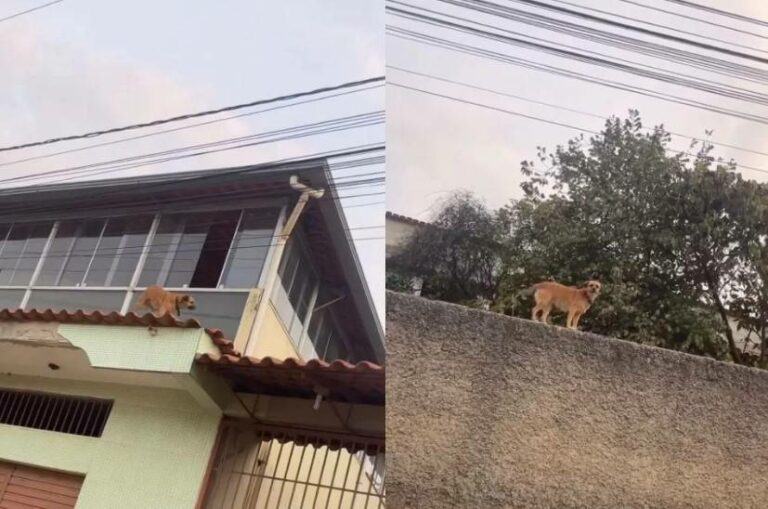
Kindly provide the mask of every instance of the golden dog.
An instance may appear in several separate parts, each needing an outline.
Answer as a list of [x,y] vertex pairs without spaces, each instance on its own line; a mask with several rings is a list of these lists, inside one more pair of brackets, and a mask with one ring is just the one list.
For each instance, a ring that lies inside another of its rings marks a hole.
[[157,285],[147,287],[139,298],[133,309],[144,308],[150,309],[156,316],[162,316],[166,314],[170,314],[177,317],[181,315],[181,309],[195,310],[196,304],[195,300],[192,296],[183,294],[178,294],[168,291]]
[[[566,327],[573,329],[577,329],[580,317],[588,310],[600,294],[602,287],[601,282],[594,280],[590,280],[582,287],[572,287],[553,282],[541,282],[525,290],[521,294],[533,294],[535,303],[532,312],[532,320],[547,323],[548,317],[553,307],[567,314]],[[537,318],[540,312],[540,319]]]

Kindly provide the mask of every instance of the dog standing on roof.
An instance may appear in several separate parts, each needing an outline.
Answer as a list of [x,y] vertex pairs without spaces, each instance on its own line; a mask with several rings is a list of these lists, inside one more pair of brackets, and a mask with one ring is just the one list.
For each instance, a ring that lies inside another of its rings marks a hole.
[[160,317],[166,314],[170,314],[176,318],[180,317],[182,309],[195,310],[196,304],[194,297],[184,294],[179,294],[168,291],[157,285],[153,285],[146,288],[146,289],[139,298],[133,309],[149,309],[155,316]]
[[548,317],[553,307],[567,314],[566,328],[577,329],[579,320],[595,301],[601,292],[602,286],[600,282],[594,279],[588,281],[581,287],[566,286],[553,281],[538,283],[521,292],[521,296],[533,294],[535,303],[532,312],[532,320],[547,323]]

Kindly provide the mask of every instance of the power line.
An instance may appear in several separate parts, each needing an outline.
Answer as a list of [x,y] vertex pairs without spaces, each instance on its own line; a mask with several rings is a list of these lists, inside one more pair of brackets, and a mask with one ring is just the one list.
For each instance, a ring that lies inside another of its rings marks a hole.
[[[560,122],[550,120],[514,111],[478,103],[471,101],[414,87],[407,86],[390,81],[388,81],[388,85],[410,90],[445,99],[470,105],[527,119],[549,124],[595,135],[600,135],[600,132]],[[768,170],[739,164],[734,165],[742,168],[764,173],[768,173]],[[693,156],[689,152],[666,148],[665,150],[671,152],[689,156]]]
[[[674,35],[627,24],[562,7],[560,7],[535,0],[510,0],[517,2],[568,15],[580,18],[639,33],[699,48],[761,63],[768,64],[768,59],[726,48],[724,48]],[[488,4],[489,2],[478,0],[472,2]]]
[[[442,0],[443,2],[524,24],[563,34],[572,37],[637,53],[655,58],[722,75],[730,79],[737,76],[745,80],[761,84],[768,84],[768,71],[722,59],[623,35],[523,10],[498,6],[494,9],[478,6],[468,6],[455,0]],[[540,41],[548,44],[552,41],[534,37],[528,34],[501,28],[497,25],[490,25],[471,20],[476,25],[518,36]],[[390,3],[397,4],[464,22],[469,21],[464,17],[460,17],[395,0],[390,0]],[[562,44],[559,46],[603,56],[598,53]],[[427,23],[424,19],[419,21]]]
[[765,39],[767,39],[767,37],[763,35],[715,22],[676,12],[676,11],[665,9],[641,3],[634,0],[619,0],[619,1],[646,9],[655,11],[694,21],[739,33]]
[[[768,105],[768,95],[741,88],[724,85],[713,81],[673,72],[662,72],[646,70],[651,66],[634,63],[627,64],[605,58],[605,54],[595,57],[577,51],[560,48],[528,40],[478,29],[464,24],[449,21],[432,16],[396,8],[389,7],[393,13],[431,25],[469,34],[507,44],[520,46],[549,54],[635,75],[734,99]],[[509,33],[510,31],[473,21],[472,23]],[[449,3],[454,3],[453,0],[440,0]],[[455,18],[457,17],[442,14],[447,17]]]
[[[286,165],[286,170],[299,171],[310,169],[316,169],[321,160],[349,157],[383,151],[386,146],[381,143],[375,143],[348,147],[341,149],[304,154],[260,164],[226,169],[213,173],[207,173],[203,175],[187,176],[180,174],[179,179],[153,184],[152,193],[176,186],[181,183],[195,182],[200,183],[222,177],[257,171],[262,168],[266,170],[277,165]],[[103,209],[104,205],[97,205],[89,207],[82,207],[82,198],[59,201],[54,205],[46,206],[35,205],[24,207],[17,206],[13,207],[0,208],[0,215],[6,216],[10,214],[55,213],[59,212],[63,209],[72,208],[84,212]],[[129,207],[137,204],[135,196],[121,200],[115,198],[109,202],[109,207]],[[119,189],[114,189],[100,192],[98,198],[103,199],[124,192]],[[275,196],[268,193],[255,194],[251,192],[246,192],[244,197],[251,198],[262,196]],[[163,200],[164,204],[187,201],[185,196],[174,200],[170,199]],[[221,196],[212,197],[213,203],[220,203]],[[338,199],[350,198],[346,196]],[[199,204],[205,200],[198,200]],[[335,164],[329,163],[331,167]]]
[[697,9],[738,20],[759,25],[761,26],[768,27],[768,22],[751,17],[728,11],[723,10],[708,6],[685,0],[665,0],[671,3],[682,5],[690,8]]
[[[474,85],[464,82],[450,79],[438,76],[432,74],[424,73],[391,65],[387,65],[388,68],[411,74],[418,76],[425,77],[452,84],[458,85],[473,89],[540,105],[592,117],[598,119],[605,120],[608,115],[602,115],[562,106],[552,103],[541,101],[518,95],[512,94]],[[764,156],[768,156],[768,152],[742,147],[714,140],[707,139],[707,143],[736,150]],[[701,137],[688,134],[677,133],[672,131],[667,131],[672,135],[689,139],[702,139]],[[645,128],[644,129],[651,130],[651,128]]]
[[761,116],[717,106],[710,103],[698,101],[681,96],[655,91],[651,89],[600,78],[558,67],[540,63],[530,60],[492,51],[421,33],[401,29],[397,27],[389,27],[389,31],[392,36],[413,42],[483,58],[494,61],[549,73],[556,75],[612,88],[669,102],[688,106],[725,115],[743,119],[762,124],[768,125],[768,117]]
[[[659,67],[641,63],[562,43],[557,47],[569,49],[570,56],[562,54],[563,50],[552,47],[550,40],[471,20],[473,24],[489,29],[503,32],[516,37],[499,41],[505,43],[526,46],[525,42],[536,41],[542,43],[533,49],[565,58],[575,58],[570,55],[580,55],[576,59],[592,65],[598,65],[608,68],[666,82],[672,81],[676,84],[714,93],[723,94],[737,98],[743,97],[747,100],[759,93],[752,90],[724,84],[720,81],[716,81],[684,74]],[[611,43],[601,37],[592,37],[584,33],[562,28],[557,20],[551,20],[545,17],[530,19],[527,12],[506,8],[504,13],[482,7],[465,7],[472,10],[562,33],[605,44]],[[764,84],[768,83],[768,73],[759,69],[749,68],[736,69],[732,67],[720,68],[709,62],[703,66],[700,62],[686,60],[686,56],[672,59],[665,55],[666,60],[682,61],[685,65],[715,73],[733,79],[734,73],[742,75],[742,79],[756,83]],[[423,23],[459,31],[473,30],[458,23],[456,27],[447,27],[431,20],[418,19]],[[472,34],[494,40],[504,36],[489,31],[482,34]],[[466,19],[418,7],[419,9],[461,21]],[[640,53],[658,57],[655,50],[648,50],[630,47]],[[446,3],[465,6],[453,0],[441,0]],[[624,47],[626,43],[613,41],[617,47]],[[566,23],[567,26],[579,27],[579,25]],[[658,72],[651,72],[646,69],[651,69]]]
[[0,22],[4,22],[29,13],[51,6],[58,3],[62,2],[64,0],[54,0],[54,1],[34,7],[11,15],[3,18],[0,18]]
[[0,167],[8,166],[31,161],[45,159],[56,156],[78,152],[127,142],[194,128],[231,120],[260,114],[292,107],[304,104],[312,103],[351,94],[363,92],[383,87],[383,83],[369,87],[346,91],[321,97],[309,99],[288,104],[276,106],[259,110],[193,124],[120,139],[107,142],[103,142],[76,148],[0,163]]
[[[329,133],[381,124],[384,120],[384,111],[376,111],[367,113],[344,117],[249,135],[240,137],[230,138],[199,144],[189,145],[166,150],[81,165],[56,169],[38,173],[0,179],[0,183],[15,182],[25,180],[33,180],[54,175],[69,174],[88,174],[92,175],[125,170],[147,165],[228,150],[266,144]],[[267,138],[266,140],[192,154],[176,155],[188,151],[222,146],[244,141]],[[145,162],[139,161],[158,156],[174,156],[168,158]],[[55,181],[60,182],[72,179],[68,178]]]
[[[699,33],[688,31],[673,27],[629,16],[622,15],[617,13],[583,5],[565,0],[549,0],[556,3],[579,8],[589,11],[607,15],[626,20],[635,23],[641,23],[646,25],[673,31],[687,35],[696,37],[720,43],[721,44],[726,44],[762,53],[768,53],[768,50],[763,49],[741,44],[735,42],[708,36]],[[762,36],[755,34],[756,36],[768,39],[768,37]]]
[[266,99],[253,101],[221,108],[194,113],[181,115],[164,119],[103,130],[90,132],[82,134],[66,136],[1,148],[0,152],[56,143],[66,141],[89,138],[124,131],[154,126],[236,110],[275,102],[279,102],[322,93],[360,86],[385,80],[383,76],[348,82],[333,86],[318,88],[313,90],[289,94]]

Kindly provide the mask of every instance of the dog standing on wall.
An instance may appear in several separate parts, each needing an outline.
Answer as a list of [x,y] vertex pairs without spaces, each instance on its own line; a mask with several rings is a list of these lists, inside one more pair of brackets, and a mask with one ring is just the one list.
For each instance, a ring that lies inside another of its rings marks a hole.
[[196,304],[194,297],[184,294],[179,294],[168,291],[158,285],[148,286],[139,298],[133,309],[143,308],[151,310],[158,317],[166,314],[170,314],[178,318],[181,314],[182,309],[195,310]]
[[589,280],[581,287],[566,286],[553,281],[538,283],[521,292],[523,296],[533,294],[535,305],[532,310],[532,320],[547,323],[548,317],[553,307],[567,314],[566,328],[577,329],[580,317],[588,310],[600,294],[602,287],[601,282],[594,280]]

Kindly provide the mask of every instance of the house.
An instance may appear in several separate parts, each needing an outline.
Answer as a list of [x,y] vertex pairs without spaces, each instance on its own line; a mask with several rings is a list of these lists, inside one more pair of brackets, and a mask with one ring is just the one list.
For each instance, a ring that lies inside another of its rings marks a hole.
[[[428,223],[406,216],[387,211],[386,214],[385,255],[388,260],[399,253],[417,231],[429,225]],[[420,295],[423,282],[421,278],[416,277],[407,279],[412,293],[416,295]],[[388,276],[398,278],[397,272],[393,270],[389,272]]]
[[[140,508],[145,509],[333,506],[355,508],[378,507],[384,498],[384,338],[325,159],[284,163],[0,190],[0,507]],[[178,317],[157,317],[133,308],[143,289],[153,284],[194,296],[197,306]]]

